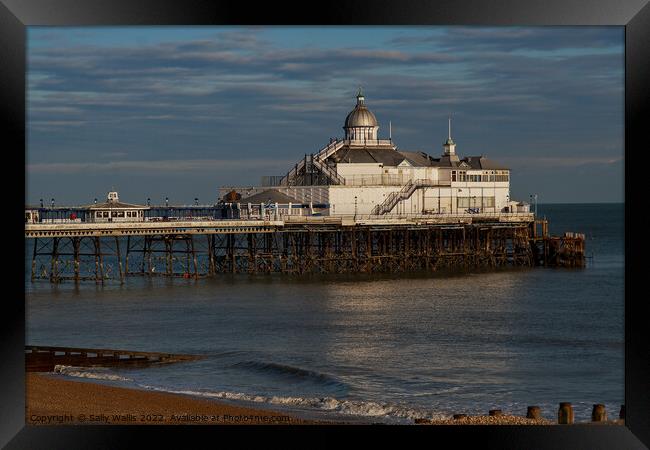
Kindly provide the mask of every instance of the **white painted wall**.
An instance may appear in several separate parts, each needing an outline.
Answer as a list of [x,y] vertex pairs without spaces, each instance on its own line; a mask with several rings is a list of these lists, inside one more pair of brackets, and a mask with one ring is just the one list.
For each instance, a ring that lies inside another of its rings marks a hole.
[[365,215],[370,214],[373,208],[384,200],[389,193],[400,190],[402,186],[348,186],[334,185],[329,187],[330,215],[351,215],[355,214],[355,197],[357,197],[357,214]]
[[383,173],[382,169],[383,165],[376,163],[338,163],[336,166],[337,173],[344,177],[348,176],[361,175],[379,175]]
[[440,169],[435,167],[414,167],[407,165],[394,167],[390,166],[386,167],[381,164],[373,163],[339,163],[337,166],[337,171],[345,180],[346,185],[362,186],[375,185],[398,185],[403,186],[411,180],[426,179],[434,181],[439,180],[439,173]]
[[[397,214],[445,213],[450,214],[464,212],[468,207],[458,207],[458,198],[463,198],[469,207],[482,207],[481,212],[500,212],[508,203],[508,195],[509,191],[508,182],[502,183],[462,183],[462,187],[453,186],[425,187],[416,190],[410,198],[399,202],[389,214]],[[356,197],[356,214],[370,214],[375,206],[382,203],[391,192],[399,191],[403,186],[329,186],[329,193],[330,215],[355,215],[355,197]]]

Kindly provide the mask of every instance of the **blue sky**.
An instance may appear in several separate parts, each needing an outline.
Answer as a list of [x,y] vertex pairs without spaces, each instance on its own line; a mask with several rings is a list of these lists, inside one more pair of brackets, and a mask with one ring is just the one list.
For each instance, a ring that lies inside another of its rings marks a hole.
[[511,198],[525,200],[537,192],[540,202],[623,202],[624,72],[624,31],[623,27],[105,27],[82,28],[30,27],[28,33],[26,199],[30,204],[55,197],[57,204],[85,204],[115,187],[123,200],[140,204],[150,197],[155,204],[168,196],[171,203],[215,202],[218,186],[258,184],[262,175],[283,175],[303,154],[316,152],[334,136],[341,136],[344,118],[353,107],[358,86],[363,86],[366,102],[380,122],[379,136],[388,137],[388,121],[392,122],[393,138],[400,149],[440,155],[447,135],[447,115],[453,114],[452,133],[460,156],[485,155],[512,168]]

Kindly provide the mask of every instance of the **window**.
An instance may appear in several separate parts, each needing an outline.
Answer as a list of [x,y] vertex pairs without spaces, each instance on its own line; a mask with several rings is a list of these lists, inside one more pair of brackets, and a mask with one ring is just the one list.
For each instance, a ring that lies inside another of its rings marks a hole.
[[108,211],[104,211],[103,213],[103,217],[106,218],[110,217],[109,216],[109,215]]
[[111,213],[111,217],[117,217],[117,213],[116,211],[112,211]]
[[457,179],[457,175],[456,171],[452,171],[452,181],[456,181]]
[[495,181],[500,182],[507,182],[509,179],[509,171],[505,170],[501,171],[497,171],[497,174],[495,175],[496,179]]

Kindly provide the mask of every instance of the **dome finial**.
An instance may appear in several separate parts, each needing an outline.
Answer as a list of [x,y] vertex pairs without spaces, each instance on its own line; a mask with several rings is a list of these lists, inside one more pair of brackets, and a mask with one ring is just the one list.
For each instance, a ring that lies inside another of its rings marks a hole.
[[357,106],[361,106],[364,105],[364,101],[365,99],[362,91],[362,87],[360,85],[358,91],[356,98],[357,98]]

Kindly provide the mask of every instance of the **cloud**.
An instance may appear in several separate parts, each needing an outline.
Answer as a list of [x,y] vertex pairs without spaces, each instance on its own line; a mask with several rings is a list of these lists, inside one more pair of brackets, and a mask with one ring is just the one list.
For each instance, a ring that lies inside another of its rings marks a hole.
[[596,157],[558,156],[543,156],[537,157],[523,156],[509,156],[507,161],[511,167],[534,167],[538,168],[573,167],[577,167],[589,165],[618,165],[624,161],[623,156],[600,156]]
[[401,47],[426,44],[433,45],[456,54],[462,54],[492,50],[503,52],[526,51],[540,51],[553,52],[570,49],[595,49],[599,50],[608,49],[619,52],[622,46],[623,26],[617,29],[601,27],[580,27],[579,31],[574,27],[445,27],[442,32],[432,33],[422,33],[399,36],[388,40],[387,44],[392,44]]
[[199,159],[197,160],[162,160],[146,161],[142,160],[122,161],[91,162],[34,163],[26,165],[27,173],[32,174],[43,174],[112,173],[118,171],[126,171],[139,173],[190,172],[199,172],[248,168],[253,167],[257,169],[270,169],[285,168],[296,162],[292,160],[260,159],[236,160],[214,159]]
[[[490,28],[478,27],[402,28],[388,31],[373,44],[359,44],[365,40],[350,39],[303,45],[292,33],[290,43],[260,27],[222,29],[199,39],[178,38],[172,33],[142,45],[104,39],[98,43],[82,36],[28,45],[28,77],[27,120],[29,173],[96,173],[108,178],[113,170],[147,174],[170,173],[174,169],[205,173],[230,167],[250,171],[281,173],[303,154],[317,150],[331,135],[342,135],[342,122],[354,103],[357,86],[363,85],[367,103],[380,121],[380,135],[387,137],[389,119],[393,124],[393,137],[401,148],[438,152],[446,133],[446,116],[453,112],[455,136],[463,153],[497,152],[519,167],[575,166],[593,158],[607,158],[609,149],[623,146],[623,35],[620,29],[591,27],[518,27]],[[133,161],[116,161],[115,148]],[[250,166],[236,166],[236,157],[251,160]],[[606,164],[606,160],[593,160],[594,164]],[[534,159],[540,153],[549,157]]]

